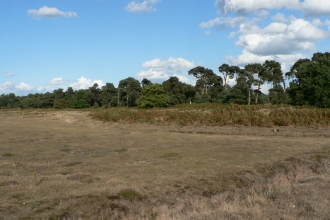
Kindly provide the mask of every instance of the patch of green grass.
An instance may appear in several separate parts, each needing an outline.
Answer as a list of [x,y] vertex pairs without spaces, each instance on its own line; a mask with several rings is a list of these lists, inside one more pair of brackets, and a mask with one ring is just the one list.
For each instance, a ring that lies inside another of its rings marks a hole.
[[119,195],[121,195],[123,199],[131,201],[136,200],[143,200],[143,196],[139,193],[134,190],[130,189],[125,189],[127,190],[123,190],[119,192]]
[[125,152],[129,149],[123,148],[121,149],[117,149],[113,151],[119,153]]
[[13,175],[9,173],[8,173],[0,173],[0,176],[7,176],[8,177]]
[[14,157],[15,155],[11,153],[5,153],[1,155],[4,157]]
[[69,166],[67,167],[78,165],[82,163],[83,162],[72,162],[67,164],[64,166]]
[[59,149],[59,151],[66,152],[67,153],[71,151],[71,149],[65,148],[63,149]]
[[172,157],[179,156],[179,153],[171,152],[167,153],[166,153],[162,156],[160,157],[164,158],[168,158]]

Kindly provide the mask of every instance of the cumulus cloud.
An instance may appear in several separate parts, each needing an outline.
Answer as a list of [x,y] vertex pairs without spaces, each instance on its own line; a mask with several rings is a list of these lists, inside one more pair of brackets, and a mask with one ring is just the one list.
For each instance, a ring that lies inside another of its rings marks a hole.
[[48,84],[53,85],[59,85],[64,84],[65,80],[61,77],[57,77],[59,78],[55,78],[51,80],[50,80]]
[[304,11],[306,16],[316,17],[324,15],[327,15],[327,17],[330,13],[330,1],[328,0],[316,0],[318,1],[312,0],[304,0],[304,2],[299,3],[302,5],[301,7],[303,11]]
[[16,89],[20,91],[30,91],[34,89],[35,87],[31,85],[21,82],[19,85],[15,86],[15,90]]
[[86,89],[93,86],[96,82],[100,88],[101,87],[105,85],[103,81],[101,80],[94,80],[88,79],[84,77],[80,77],[78,80],[69,85],[69,87],[71,87],[76,90],[85,89]]
[[11,82],[5,82],[1,84],[0,85],[0,93],[3,94],[11,93],[14,89],[15,88],[15,84]]
[[187,76],[183,75],[187,73],[189,69],[196,67],[196,65],[193,61],[189,61],[185,59],[181,58],[174,58],[170,57],[170,58],[166,60],[162,60],[158,58],[153,60],[147,61],[142,64],[142,67],[147,68],[149,69],[145,71],[142,71],[136,74],[137,77],[142,79],[143,78],[153,79],[160,80],[167,80],[169,77],[174,76],[178,77],[182,82],[191,83],[191,82]]
[[295,19],[288,24],[275,22],[270,24],[266,27],[262,29],[257,26],[253,28],[244,26],[244,24],[240,26],[239,32],[241,35],[236,43],[236,45],[241,47],[245,50],[251,53],[259,55],[270,55],[275,54],[279,55],[290,54],[297,51],[310,51],[315,49],[315,42],[325,39],[329,37],[329,32],[317,27],[313,22],[310,22],[303,19]]
[[139,2],[133,1],[128,4],[125,9],[129,12],[136,13],[151,12],[156,11],[156,8],[153,6],[157,3],[161,1],[159,0],[144,0],[143,2]]
[[22,82],[19,84],[18,85],[12,82],[7,82],[0,84],[0,94],[6,94],[13,93],[17,95],[26,95],[29,93],[35,93],[46,92],[47,90],[46,88],[42,87],[38,87],[30,85],[26,83]]
[[[242,54],[235,58],[231,56],[227,57],[227,61],[233,64],[241,66],[251,63],[261,63],[267,60],[275,60],[281,63],[284,70],[288,70],[299,58],[306,58],[306,54],[310,54],[317,49],[316,43],[324,40],[330,37],[330,20],[323,20],[318,16],[330,14],[330,0],[306,0],[302,1],[298,0],[278,0],[274,1],[266,0],[216,0],[215,5],[223,17],[217,17],[212,20],[200,23],[200,27],[206,29],[214,29],[218,30],[227,29],[233,29],[228,38],[237,38],[235,45],[242,48]],[[300,11],[306,16],[303,18],[297,18],[293,15],[280,13],[275,14],[270,12],[286,8],[287,12],[294,11]],[[271,20],[266,18],[270,16]]]
[[52,8],[45,6],[37,10],[38,9],[33,9],[27,10],[28,15],[30,15],[36,18],[40,18],[44,17],[49,18],[55,18],[66,17],[68,18],[77,17],[77,13],[75,12],[64,12],[59,10],[59,9],[52,7]]

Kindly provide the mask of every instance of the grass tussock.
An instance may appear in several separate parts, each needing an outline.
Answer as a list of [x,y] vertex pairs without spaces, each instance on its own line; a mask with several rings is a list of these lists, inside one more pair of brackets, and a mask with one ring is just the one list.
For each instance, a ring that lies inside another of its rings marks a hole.
[[227,125],[242,126],[258,126],[262,127],[279,126],[292,126],[315,127],[326,127],[330,125],[330,109],[322,109],[311,107],[276,106],[268,105],[243,106],[234,104],[230,105],[218,104],[196,104],[186,105],[180,105],[174,108],[166,109],[159,109],[147,110],[127,108],[122,108],[98,109],[92,112],[91,113],[91,117],[99,119],[114,122],[140,123],[165,125],[174,124],[182,126],[192,125],[193,126],[223,126]]
[[5,153],[1,155],[4,157],[14,157],[15,155],[11,153]]

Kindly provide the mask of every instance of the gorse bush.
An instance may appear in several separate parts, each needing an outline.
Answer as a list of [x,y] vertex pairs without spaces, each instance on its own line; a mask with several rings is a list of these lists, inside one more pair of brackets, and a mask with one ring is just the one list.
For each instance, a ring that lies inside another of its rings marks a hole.
[[180,105],[174,108],[166,109],[155,109],[151,110],[122,108],[98,109],[92,112],[91,117],[107,121],[118,122],[157,124],[164,125],[174,124],[182,126],[223,126],[227,125],[240,126],[260,126],[264,127],[275,126],[294,126],[317,127],[325,127],[330,125],[330,109],[322,109],[302,106],[298,107],[286,106],[257,105],[253,106],[239,105],[234,104],[230,105],[220,104],[206,104],[186,104]]

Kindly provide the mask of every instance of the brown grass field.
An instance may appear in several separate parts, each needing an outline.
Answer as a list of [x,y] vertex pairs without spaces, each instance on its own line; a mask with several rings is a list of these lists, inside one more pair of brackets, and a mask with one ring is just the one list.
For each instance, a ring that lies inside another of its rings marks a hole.
[[0,219],[54,219],[67,220],[100,219],[253,219],[330,219],[330,130],[328,126],[301,127],[295,126],[270,126],[266,127],[242,126],[208,126],[196,125],[182,126],[170,123],[159,125],[153,125],[142,123],[106,122],[91,118],[88,111],[22,110],[0,110]]

